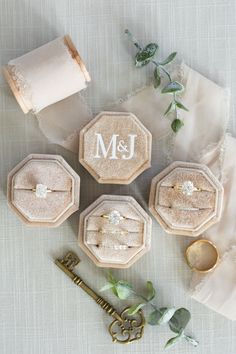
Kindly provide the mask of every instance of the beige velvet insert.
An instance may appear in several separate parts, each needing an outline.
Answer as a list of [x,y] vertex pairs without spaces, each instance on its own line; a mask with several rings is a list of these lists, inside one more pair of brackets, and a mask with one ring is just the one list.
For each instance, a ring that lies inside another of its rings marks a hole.
[[12,203],[29,219],[33,221],[43,220],[46,221],[56,221],[65,211],[72,203],[71,192],[58,192],[48,193],[46,199],[37,198],[34,192],[30,190],[21,190],[13,189],[13,198]]
[[42,184],[46,185],[50,189],[56,191],[70,191],[72,187],[72,180],[70,175],[66,171],[61,164],[54,160],[36,160],[25,163],[25,166],[16,173],[13,179],[13,183],[14,189],[30,189],[35,188],[36,184]]
[[[219,220],[222,208],[223,188],[219,182],[205,165],[183,162],[174,162],[153,179],[151,186],[149,206],[152,213],[164,228],[167,232],[180,235],[197,236],[211,225]],[[184,183],[188,183],[192,184],[192,189],[189,194],[182,190]]]
[[[145,252],[149,249],[151,240],[151,219],[133,198],[129,197],[108,195],[110,196],[102,196],[81,214],[80,221],[79,243],[83,249],[93,260],[97,265],[105,267],[115,267],[122,268],[130,265]],[[108,219],[103,217],[110,214],[113,211],[118,211],[123,219],[116,225],[110,223]]]
[[[9,204],[22,220],[28,224],[33,225],[56,226],[66,219],[72,213],[78,209],[79,203],[79,194],[80,178],[66,162],[61,156],[37,154],[35,155],[30,155],[16,166],[10,173],[8,177],[8,198]],[[36,193],[37,185],[42,185],[47,191],[45,195],[41,196]]]
[[[92,250],[95,255],[103,262],[107,262],[124,263],[136,253],[138,247],[142,249],[143,241],[144,223],[141,216],[136,212],[130,204],[122,202],[117,203],[112,201],[104,204],[98,209],[95,215],[90,215],[86,220],[86,224],[84,232],[84,238],[87,244]],[[111,225],[106,218],[100,217],[103,215],[108,215],[112,210],[117,210],[128,219],[120,221],[119,225]],[[103,233],[99,232],[103,229]],[[92,229],[92,235],[90,234]]]

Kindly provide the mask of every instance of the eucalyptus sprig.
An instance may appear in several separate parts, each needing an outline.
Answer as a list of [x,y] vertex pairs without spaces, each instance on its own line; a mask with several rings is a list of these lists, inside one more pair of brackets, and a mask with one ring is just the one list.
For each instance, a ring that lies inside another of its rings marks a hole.
[[171,75],[167,68],[168,64],[174,60],[178,52],[171,53],[165,60],[159,61],[156,60],[156,56],[159,48],[158,44],[154,43],[150,43],[143,48],[133,36],[127,28],[124,32],[133,43],[138,50],[135,57],[135,67],[142,67],[150,63],[155,66],[153,76],[154,74],[153,84],[156,89],[160,87],[162,80],[163,73],[166,77],[168,82],[162,87],[161,92],[163,94],[168,94],[172,95],[172,99],[169,105],[163,115],[171,119],[171,128],[176,134],[184,124],[183,120],[179,116],[179,110],[183,110],[188,111],[188,109],[181,103],[179,95],[184,89],[184,85],[177,81],[172,79]]
[[156,296],[156,291],[151,281],[147,281],[146,286],[146,294],[144,295],[138,293],[134,290],[132,285],[128,282],[124,280],[120,280],[116,279],[112,273],[108,271],[107,279],[107,283],[99,291],[111,290],[115,296],[122,300],[124,300],[131,296],[134,296],[140,300],[129,308],[128,315],[133,315],[138,312],[138,310],[147,306],[153,310],[147,316],[146,320],[149,325],[155,326],[159,325],[168,324],[171,331],[175,333],[175,336],[169,339],[165,345],[165,348],[168,348],[172,346],[180,340],[184,339],[190,343],[194,346],[198,346],[198,342],[192,337],[184,333],[187,325],[190,320],[191,316],[190,312],[186,308],[181,308],[177,309],[173,307],[170,308],[164,307],[159,308],[153,301]]

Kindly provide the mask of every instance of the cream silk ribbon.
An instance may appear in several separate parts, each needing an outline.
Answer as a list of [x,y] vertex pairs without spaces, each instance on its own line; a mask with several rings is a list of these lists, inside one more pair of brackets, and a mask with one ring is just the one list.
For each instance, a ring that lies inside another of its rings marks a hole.
[[5,76],[18,102],[25,113],[31,112],[37,117],[40,128],[49,141],[60,145],[74,152],[78,152],[79,141],[78,132],[87,121],[92,118],[92,114],[88,106],[83,98],[80,94],[81,91],[85,90],[90,79],[89,75],[82,60],[68,35],[58,38],[15,59],[11,60],[4,69]]
[[163,113],[168,104],[168,97],[159,95],[153,88],[148,87],[137,93],[115,107],[116,110],[134,112],[153,134],[153,141],[160,138],[167,145],[166,149],[168,160],[192,161],[206,164],[220,180],[224,187],[225,192],[223,210],[221,221],[208,229],[204,236],[214,242],[221,254],[221,261],[214,271],[205,275],[193,274],[191,285],[191,294],[193,298],[232,320],[236,320],[236,197],[236,150],[236,139],[226,135],[229,112],[229,94],[227,90],[220,87],[187,66],[183,64],[176,73],[176,78],[184,84],[186,89],[182,96],[182,103],[189,108],[189,112],[183,112],[184,126],[175,137],[170,133],[169,122],[163,118]]

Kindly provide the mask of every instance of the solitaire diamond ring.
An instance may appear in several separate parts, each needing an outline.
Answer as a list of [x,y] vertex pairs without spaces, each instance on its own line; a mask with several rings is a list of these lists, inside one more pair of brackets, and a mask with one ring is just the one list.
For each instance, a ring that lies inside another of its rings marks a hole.
[[184,181],[182,185],[177,185],[172,187],[176,190],[179,191],[180,191],[185,195],[190,196],[195,192],[203,191],[201,190],[203,189],[195,187],[192,181],[188,180],[186,181]]
[[42,184],[36,184],[36,188],[33,188],[32,191],[35,192],[37,198],[45,199],[47,197],[47,193],[49,193],[53,191],[49,189],[48,189],[46,185]]
[[134,220],[136,219],[127,218],[129,217],[122,216],[120,212],[116,210],[112,210],[110,213],[102,215],[100,216],[108,220],[109,223],[113,225],[119,225],[121,221],[126,219],[129,220]]

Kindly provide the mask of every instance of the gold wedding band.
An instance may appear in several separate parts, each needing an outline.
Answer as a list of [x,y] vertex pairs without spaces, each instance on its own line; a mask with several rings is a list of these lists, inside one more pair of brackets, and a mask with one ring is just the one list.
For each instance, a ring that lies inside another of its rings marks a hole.
[[217,265],[219,261],[219,253],[216,246],[210,241],[206,239],[200,239],[191,243],[187,248],[185,252],[186,260],[189,267],[194,271],[202,273],[206,273],[212,271]]
[[97,233],[104,234],[119,235],[127,235],[130,233],[126,230],[111,230],[101,229],[97,231],[99,232]]

